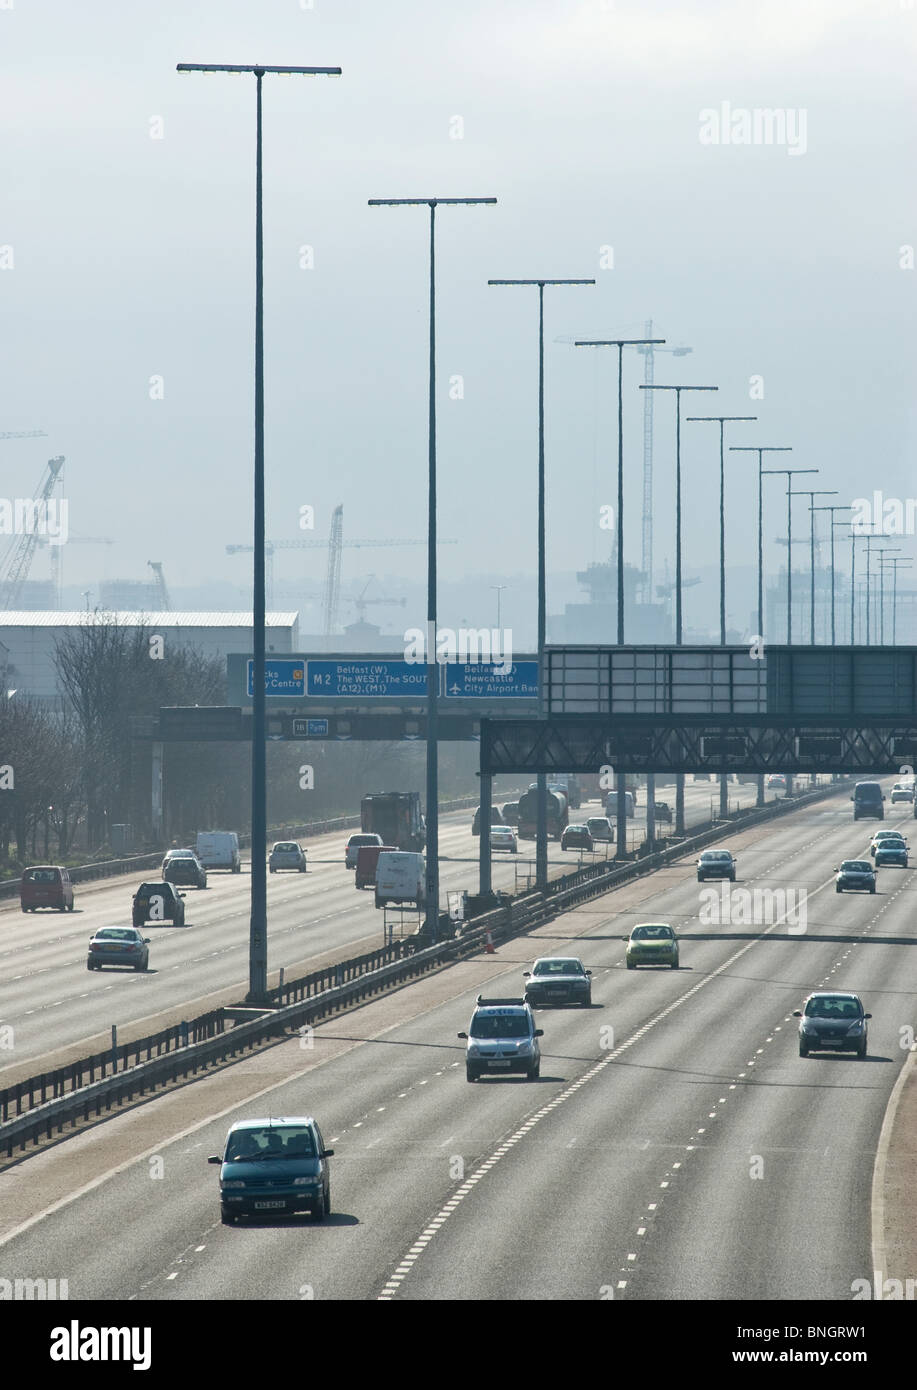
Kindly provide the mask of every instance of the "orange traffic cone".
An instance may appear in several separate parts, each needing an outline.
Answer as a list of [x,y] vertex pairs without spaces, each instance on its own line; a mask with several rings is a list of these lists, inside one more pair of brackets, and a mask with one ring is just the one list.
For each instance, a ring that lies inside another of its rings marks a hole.
[[492,939],[491,931],[488,929],[486,936],[486,938],[484,950],[486,954],[495,954],[495,948]]

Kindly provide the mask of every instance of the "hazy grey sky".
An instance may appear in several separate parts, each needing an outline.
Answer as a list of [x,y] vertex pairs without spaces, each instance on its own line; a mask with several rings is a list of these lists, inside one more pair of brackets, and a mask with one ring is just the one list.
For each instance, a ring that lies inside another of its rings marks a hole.
[[[595,276],[597,286],[546,291],[549,568],[569,571],[607,550],[597,508],[614,500],[614,353],[579,350],[555,338],[639,335],[646,319],[693,355],[657,362],[656,381],[719,385],[718,396],[685,397],[686,413],[758,414],[760,424],[733,428],[732,442],[792,444],[794,465],[822,469],[809,486],[840,489],[839,503],[881,487],[888,496],[914,496],[914,270],[900,269],[901,247],[916,244],[913,87],[917,10],[904,0],[695,0],[674,4],[636,0],[203,0],[0,0],[2,139],[0,245],[13,247],[13,268],[2,270],[2,430],[45,428],[48,440],[1,443],[3,496],[31,495],[48,455],[64,453],[72,532],[119,539],[104,558],[107,574],[147,579],[146,558],[162,559],[175,587],[211,578],[242,582],[247,560],[224,555],[225,542],[251,540],[254,78],[176,74],[177,61],[340,64],[343,77],[264,79],[268,535],[295,539],[299,506],[313,504],[320,536],[340,501],[350,537],[425,535],[427,211],[367,208],[370,196],[496,195],[497,208],[444,209],[438,219],[440,529],[463,543],[442,550],[442,575],[534,569],[537,296],[535,290],[487,288],[487,277]],[[715,560],[716,430],[683,427],[687,570]],[[797,146],[703,143],[701,111],[787,110]],[[639,564],[642,449],[641,366],[626,356],[626,559]],[[673,554],[674,402],[656,404],[656,567]],[[751,461],[730,462],[729,559],[746,565],[754,558],[755,490]],[[361,553],[361,569],[423,577],[424,549]],[[103,553],[87,545],[66,551],[66,580],[96,578]],[[769,479],[768,531],[785,520],[782,483]],[[753,375],[764,377],[764,400],[748,397]],[[300,269],[301,246],[314,247],[314,269]],[[464,399],[449,399],[451,376],[463,377]],[[150,400],[151,377],[163,377],[164,399]],[[601,269],[602,248],[611,246],[615,268]],[[308,560],[318,583],[325,552]]]

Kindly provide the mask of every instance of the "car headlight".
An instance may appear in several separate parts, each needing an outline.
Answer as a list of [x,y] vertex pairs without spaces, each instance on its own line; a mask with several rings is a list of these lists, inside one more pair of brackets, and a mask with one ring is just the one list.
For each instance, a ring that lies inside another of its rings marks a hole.
[[804,1019],[801,1026],[801,1031],[805,1033],[814,1033],[816,1030],[814,1022],[810,1020]]
[[228,1180],[221,1183],[222,1190],[237,1189],[244,1189],[246,1185],[245,1180]]
[[467,1049],[467,1055],[472,1056],[477,1056],[480,1052],[480,1047],[478,1043],[469,1042]]
[[850,1026],[848,1030],[848,1034],[856,1034],[862,1032],[864,1027],[865,1021],[861,1019],[856,1019]]
[[320,1184],[320,1179],[316,1177],[301,1177],[293,1179],[293,1186],[316,1186]]

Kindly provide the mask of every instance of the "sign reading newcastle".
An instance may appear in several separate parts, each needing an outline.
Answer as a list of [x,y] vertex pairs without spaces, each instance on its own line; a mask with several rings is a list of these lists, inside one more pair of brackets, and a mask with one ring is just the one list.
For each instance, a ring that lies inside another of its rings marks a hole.
[[474,698],[489,699],[509,698],[514,699],[538,699],[538,664],[536,660],[514,662],[507,674],[502,674],[503,666],[492,662],[482,663],[446,663],[442,692],[445,696],[460,699]]

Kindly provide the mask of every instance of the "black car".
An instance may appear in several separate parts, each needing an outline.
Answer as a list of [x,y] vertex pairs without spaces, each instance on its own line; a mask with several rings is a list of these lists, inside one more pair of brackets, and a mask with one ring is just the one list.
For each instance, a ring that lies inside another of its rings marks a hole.
[[171,882],[156,882],[142,883],[133,897],[132,906],[132,920],[134,928],[149,922],[171,921],[174,926],[185,926],[185,913],[184,894],[179,893]]
[[736,861],[730,851],[723,850],[704,851],[696,862],[697,874],[697,881],[702,882],[709,878],[729,879],[732,883],[736,881]]
[[560,958],[550,957],[536,959],[531,972],[523,972],[526,982],[524,998],[531,1008],[570,1003],[591,1007],[591,971],[584,968],[582,961],[577,958]]
[[654,815],[656,820],[665,823],[671,824],[673,820],[673,815],[672,810],[669,804],[665,802],[654,802]]
[[836,872],[835,886],[838,893],[852,889],[865,890],[874,894],[876,890],[876,873],[871,863],[867,860],[848,860],[842,862]]
[[595,845],[594,840],[586,824],[574,824],[566,827],[563,831],[561,839],[561,851],[575,848],[590,851],[594,850]]
[[861,1060],[867,1056],[868,1042],[868,1021],[872,1015],[864,1011],[862,1002],[856,994],[821,991],[812,993],[806,1000],[802,1010],[795,1010],[793,1016],[799,1018],[799,1055],[805,1057],[812,1051],[853,1051]]
[[164,862],[162,873],[163,881],[175,885],[192,886],[199,889],[207,889],[207,872],[193,851],[171,853]]

